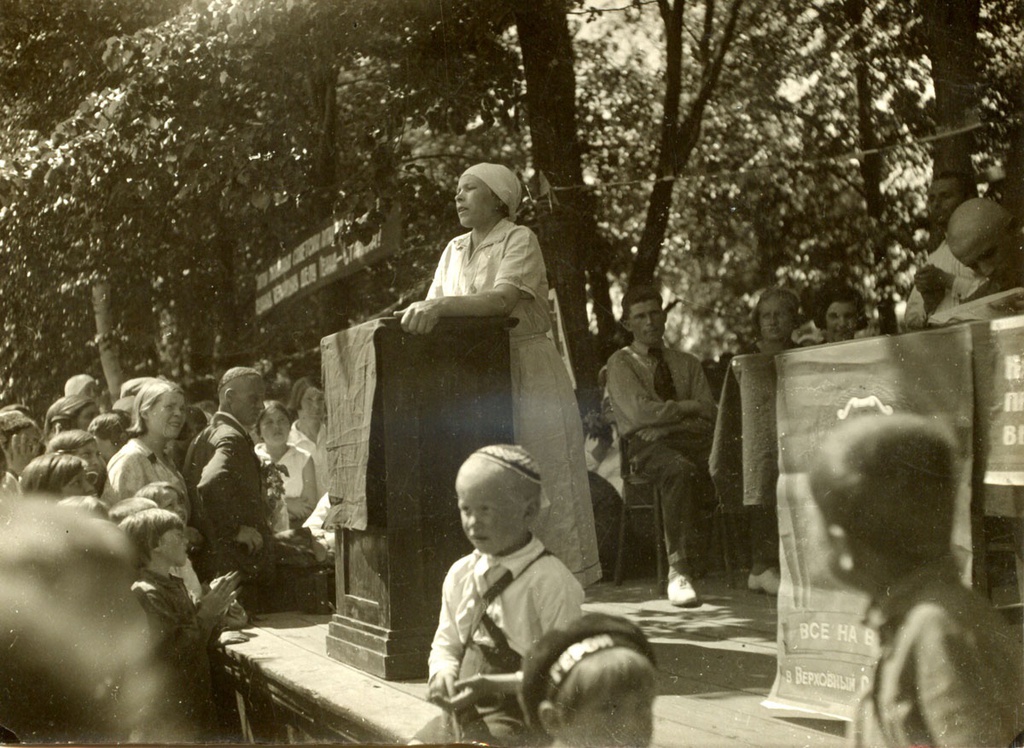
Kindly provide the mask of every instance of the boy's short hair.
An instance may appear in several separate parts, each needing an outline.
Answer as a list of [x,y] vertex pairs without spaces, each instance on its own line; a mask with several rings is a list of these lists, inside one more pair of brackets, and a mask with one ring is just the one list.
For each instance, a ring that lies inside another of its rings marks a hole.
[[172,483],[168,481],[156,481],[147,484],[135,492],[135,497],[149,499],[156,502],[157,498],[162,492],[169,491],[173,492],[181,502],[185,500],[185,498],[180,490]]
[[80,473],[85,473],[87,469],[87,463],[82,459],[73,455],[61,453],[47,453],[31,460],[21,473],[21,488],[24,493],[36,492],[50,494],[60,494],[63,487],[72,481]]
[[480,457],[501,467],[517,474],[535,483],[539,486],[541,481],[539,466],[527,450],[519,445],[498,444],[486,446],[476,450],[471,456]]
[[98,415],[89,423],[88,430],[94,437],[108,441],[115,441],[126,436],[126,431],[130,423],[130,414],[117,410]]
[[166,532],[177,529],[184,530],[184,522],[175,514],[167,510],[158,508],[152,508],[139,511],[123,519],[119,524],[120,529],[125,533],[135,549],[140,563],[145,564],[150,560],[152,551],[159,543],[160,539]]
[[518,445],[503,444],[487,445],[477,450],[463,463],[464,467],[471,459],[475,458],[483,460],[525,480],[530,492],[528,499],[532,501],[539,500],[541,489],[541,479],[539,466],[527,450]]
[[0,412],[0,445],[6,446],[12,436],[19,432],[37,425],[29,416],[17,410],[10,410],[8,411]]
[[[190,506],[187,494],[171,482],[167,481],[154,481],[137,490],[134,497],[152,500],[159,507],[174,510],[175,506],[180,507],[187,524],[190,514]],[[161,499],[164,492],[171,492],[175,498],[171,504],[165,504]]]
[[[589,655],[612,648],[622,647],[640,654],[655,667],[656,662],[653,650],[640,628],[624,618],[600,613],[592,613],[581,617],[563,628],[552,630],[543,635],[527,654],[523,664],[522,699],[525,714],[531,725],[539,726],[538,709],[542,701],[555,699],[559,689],[568,679],[573,669]],[[634,674],[621,670],[611,675],[632,678]]]
[[143,510],[159,508],[158,504],[151,499],[137,496],[124,499],[111,506],[109,510],[109,518],[113,523],[118,524],[128,517]]
[[73,496],[59,500],[56,505],[63,507],[82,510],[101,519],[109,520],[109,514],[107,506],[99,499],[94,496]]
[[49,453],[72,453],[77,450],[85,447],[95,442],[96,438],[91,432],[76,429],[59,432],[59,433],[51,437],[47,443],[46,450]]
[[627,322],[630,318],[631,308],[636,305],[644,302],[655,301],[661,306],[663,302],[661,295],[655,287],[650,285],[637,285],[635,286],[630,286],[623,295],[621,304],[622,308],[621,322]]
[[856,417],[838,427],[827,437],[812,464],[809,476],[811,493],[827,524],[839,525],[849,536],[868,545],[883,556],[921,561],[949,554],[958,482],[955,444],[948,431],[933,419],[918,415],[899,414],[890,416],[876,415]]

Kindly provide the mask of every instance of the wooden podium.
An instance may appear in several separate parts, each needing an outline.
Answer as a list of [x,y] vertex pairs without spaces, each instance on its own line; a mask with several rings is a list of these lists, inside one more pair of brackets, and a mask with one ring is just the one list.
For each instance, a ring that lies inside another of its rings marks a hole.
[[[336,535],[337,610],[328,629],[327,652],[330,657],[388,680],[417,679],[427,675],[427,657],[439,615],[441,586],[449,566],[473,549],[462,532],[454,485],[459,466],[472,451],[487,444],[513,441],[508,328],[506,318],[444,318],[430,335],[404,334],[396,320],[386,320],[373,334],[376,369],[367,471],[367,529],[339,529]],[[348,424],[328,423],[329,438]],[[333,383],[325,376],[325,388],[330,392]]]

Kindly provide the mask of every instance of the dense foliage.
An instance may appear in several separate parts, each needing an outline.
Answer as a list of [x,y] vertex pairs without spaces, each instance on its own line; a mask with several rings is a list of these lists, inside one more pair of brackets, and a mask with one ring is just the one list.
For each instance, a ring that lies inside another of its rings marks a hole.
[[[118,342],[127,373],[158,371],[188,381],[231,363],[261,359],[284,361],[308,351],[319,336],[420,294],[443,242],[459,230],[450,209],[451,183],[464,165],[481,157],[522,165],[538,200],[558,201],[530,166],[530,129],[513,2],[390,0],[0,0],[0,298],[0,399],[46,404],[72,372],[99,372],[89,288],[100,278],[110,279]],[[907,293],[911,269],[925,246],[923,194],[930,168],[930,145],[916,142],[935,133],[934,96],[918,4],[874,0],[854,24],[846,0],[746,0],[691,154],[676,177],[659,277],[685,304],[675,333],[703,355],[736,346],[755,290],[783,279],[803,289],[837,273],[854,279],[872,298]],[[579,137],[600,240],[585,262],[615,280],[627,280],[657,168],[666,65],[663,2],[567,2],[574,39]],[[347,240],[367,239],[396,204],[402,212],[402,252],[332,291],[258,323],[253,312],[255,271],[332,216],[343,217]],[[1013,127],[1020,128],[1021,2],[985,0],[978,35],[982,58],[975,161],[980,171],[1003,163]],[[683,12],[682,105],[685,109],[706,72],[708,18],[718,12],[717,31],[729,3],[691,2]],[[864,151],[865,103],[879,155],[881,214],[872,216],[857,152]],[[856,70],[869,70],[869,102],[857,84]],[[595,305],[609,304],[597,288]]]

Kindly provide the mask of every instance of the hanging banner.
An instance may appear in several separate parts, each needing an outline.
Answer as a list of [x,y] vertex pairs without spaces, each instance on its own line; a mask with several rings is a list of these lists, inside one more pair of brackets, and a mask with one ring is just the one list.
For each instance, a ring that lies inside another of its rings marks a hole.
[[819,513],[809,493],[807,472],[820,442],[839,422],[866,414],[916,413],[942,419],[956,436],[962,467],[953,540],[955,555],[967,582],[971,558],[969,511],[973,421],[973,383],[970,329],[964,326],[893,337],[879,337],[795,350],[775,357],[778,376],[777,411],[780,474],[777,491],[782,565],[778,610],[778,673],[766,706],[801,710],[850,720],[862,689],[866,688],[878,657],[876,633],[863,624],[868,597],[835,578],[828,567],[827,538]]
[[358,242],[344,243],[339,240],[344,223],[341,219],[332,220],[303,241],[256,274],[256,294],[255,309],[257,317],[261,317],[286,300],[302,298],[330,283],[350,275],[395,253],[401,242],[401,212],[396,206],[388,215],[379,232],[367,243]]
[[985,475],[985,483],[1007,486],[1024,486],[1024,317],[1013,317],[994,321],[990,325],[991,336],[989,341],[992,348],[992,391],[988,401],[990,405],[988,416],[988,451]]

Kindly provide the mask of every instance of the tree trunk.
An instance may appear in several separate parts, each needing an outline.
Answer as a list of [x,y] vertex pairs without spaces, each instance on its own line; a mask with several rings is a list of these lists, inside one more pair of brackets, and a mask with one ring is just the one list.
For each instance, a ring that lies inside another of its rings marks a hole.
[[112,403],[119,399],[121,386],[124,380],[119,357],[119,351],[113,329],[112,319],[110,286],[106,278],[96,282],[92,288],[93,305],[97,331],[96,339],[103,371]]
[[315,120],[317,135],[317,145],[313,161],[313,195],[316,205],[317,219],[325,219],[331,215],[334,200],[338,186],[337,151],[337,71],[334,66],[323,62],[314,62],[305,79],[306,92]]
[[702,65],[700,85],[692,100],[684,118],[680,120],[680,103],[682,90],[683,16],[686,0],[659,0],[658,4],[665,27],[666,41],[666,81],[659,158],[656,174],[658,180],[652,189],[644,228],[630,275],[630,284],[651,284],[658,265],[670,215],[676,176],[682,171],[699,141],[701,122],[708,103],[718,83],[726,55],[733,41],[743,0],[733,0],[728,10],[717,48],[712,49],[710,42],[714,26],[716,6],[713,0],[705,0],[704,33],[697,56]]
[[887,264],[887,243],[885,235],[881,228],[884,224],[884,205],[881,187],[884,168],[881,154],[873,151],[879,147],[873,115],[874,105],[868,65],[864,23],[865,0],[847,0],[845,8],[848,20],[853,28],[852,45],[855,57],[855,82],[856,88],[859,148],[866,153],[860,158],[860,170],[867,213],[874,227],[872,247],[872,255],[879,282],[880,292],[877,307],[879,318],[879,329],[882,334],[897,334],[898,328],[895,313],[893,280]]
[[[1005,169],[1006,173],[1002,197],[1002,203],[1019,221],[1024,215],[1024,126],[1017,124],[1010,132],[1010,140]],[[1024,101],[1018,110],[1018,117],[1024,114]]]
[[682,13],[685,6],[684,0],[676,0],[669,8],[668,3],[660,4],[666,39],[666,81],[661,128],[661,145],[656,173],[657,180],[652,188],[644,227],[630,276],[630,285],[650,285],[653,281],[668,224],[675,183],[674,179],[679,161],[677,157],[679,130],[679,115],[682,81]]
[[[585,193],[576,123],[575,81],[572,49],[564,3],[557,0],[521,0],[514,4],[514,15],[520,41],[526,84],[526,101],[535,168],[544,174],[553,189],[553,201],[538,201],[538,232],[547,267],[560,300],[569,348],[580,392],[589,395],[596,387],[597,368],[588,324],[585,268],[592,265],[586,261],[596,246],[596,221]],[[595,303],[604,304],[607,300],[595,299]]]
[[[936,126],[940,130],[954,130],[969,124],[975,116],[978,79],[978,47],[977,40],[980,0],[922,0],[922,12],[935,91]],[[974,151],[974,142],[972,133],[965,133],[954,137],[936,141],[934,156],[934,173],[951,170],[972,174],[971,156]]]

